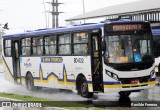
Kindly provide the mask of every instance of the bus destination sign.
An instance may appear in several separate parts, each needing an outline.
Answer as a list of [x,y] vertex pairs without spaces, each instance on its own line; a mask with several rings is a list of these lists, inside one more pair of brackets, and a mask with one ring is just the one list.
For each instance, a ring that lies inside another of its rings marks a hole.
[[142,25],[140,24],[127,24],[125,25],[113,25],[113,31],[121,31],[134,30],[138,30],[142,29]]

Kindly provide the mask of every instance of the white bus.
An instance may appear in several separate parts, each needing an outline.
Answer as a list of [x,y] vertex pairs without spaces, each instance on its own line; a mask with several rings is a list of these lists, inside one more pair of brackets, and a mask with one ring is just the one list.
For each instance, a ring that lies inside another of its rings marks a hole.
[[77,90],[77,93],[84,97],[92,97],[94,93],[118,92],[122,96],[129,96],[133,92],[138,91],[149,88],[155,85],[155,79],[153,49],[152,45],[153,39],[149,22],[135,21],[118,21],[116,22],[105,23],[95,24],[86,24],[74,26],[66,28],[49,29],[43,30],[38,30],[31,32],[26,32],[18,34],[8,35],[3,36],[3,56],[2,54],[4,68],[5,72],[4,73],[6,79],[10,81],[14,82],[18,84],[26,85],[28,90],[32,90],[36,87],[47,87],[51,88],[62,89]]
[[160,29],[158,28],[154,29],[152,29],[153,38],[154,44],[154,53],[155,59],[155,63],[156,69],[155,67],[155,72],[159,74],[157,75],[160,75],[159,72],[160,74],[160,48],[159,50],[160,46]]

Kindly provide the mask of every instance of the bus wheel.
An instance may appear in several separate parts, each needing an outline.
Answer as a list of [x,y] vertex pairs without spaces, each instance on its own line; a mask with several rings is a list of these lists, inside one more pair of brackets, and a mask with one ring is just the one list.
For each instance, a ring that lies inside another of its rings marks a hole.
[[33,78],[31,74],[28,74],[26,78],[26,86],[28,90],[33,91],[34,89],[34,82]]
[[128,97],[131,93],[131,91],[123,91],[119,92],[120,97]]
[[88,92],[88,84],[85,78],[83,77],[81,80],[80,85],[80,89],[79,93],[80,93],[82,97],[87,98],[92,98],[94,94],[92,93],[94,92]]
[[158,75],[160,75],[160,63],[158,66]]

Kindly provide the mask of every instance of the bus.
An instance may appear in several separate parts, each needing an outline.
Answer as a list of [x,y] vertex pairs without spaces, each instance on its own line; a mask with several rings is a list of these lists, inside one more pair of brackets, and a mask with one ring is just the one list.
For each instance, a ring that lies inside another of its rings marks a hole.
[[69,27],[65,27],[54,29],[43,29],[27,32],[3,36],[3,52],[2,56],[4,69],[4,75],[6,79],[17,84],[26,85],[27,90],[34,90],[38,87],[45,87],[59,89],[77,90],[77,94],[81,95],[82,97],[89,98],[93,97],[94,93],[100,93],[117,92],[121,96],[127,97],[133,92],[137,92],[141,90],[147,89],[155,85],[155,73],[154,68],[155,68],[153,52],[153,38],[149,22],[137,21],[121,21],[108,22],[93,24],[95,23],[88,24],[76,25]]
[[160,48],[159,50],[160,44],[160,29],[158,28],[154,29],[152,29],[153,38],[154,44],[154,52],[155,60],[155,64],[156,68],[155,66],[155,72],[159,74],[156,75],[160,75],[159,72],[160,74],[160,56],[159,58],[160,54]]

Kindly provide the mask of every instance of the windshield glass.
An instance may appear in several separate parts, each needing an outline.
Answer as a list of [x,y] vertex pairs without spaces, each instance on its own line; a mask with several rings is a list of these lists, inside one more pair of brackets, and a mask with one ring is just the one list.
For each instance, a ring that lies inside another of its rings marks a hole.
[[151,38],[150,35],[146,34],[142,35],[120,35],[106,36],[105,39],[107,47],[106,51],[105,52],[105,62],[110,63],[126,63],[139,62],[143,62],[152,60],[151,54],[150,39]]

